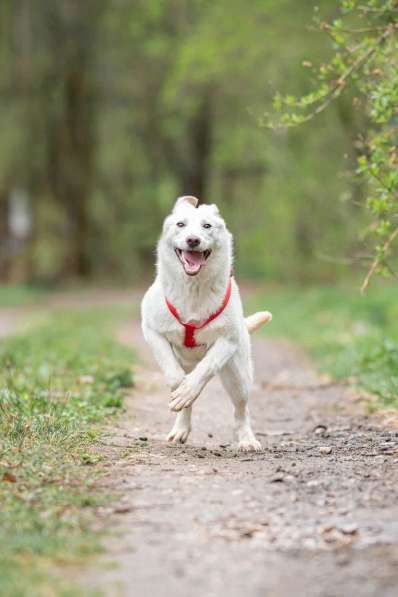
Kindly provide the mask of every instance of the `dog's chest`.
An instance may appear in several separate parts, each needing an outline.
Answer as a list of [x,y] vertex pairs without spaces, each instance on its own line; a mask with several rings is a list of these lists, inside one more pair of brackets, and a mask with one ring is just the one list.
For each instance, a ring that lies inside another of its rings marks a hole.
[[187,346],[188,334],[185,327],[177,321],[170,321],[164,324],[163,334],[173,346],[179,349],[184,349],[193,353],[197,353],[200,348],[202,353],[204,349],[207,350],[217,339],[219,337],[223,335],[225,328],[225,322],[220,317],[220,321],[212,321],[201,329],[195,329],[193,332],[193,338],[197,348],[190,348]]

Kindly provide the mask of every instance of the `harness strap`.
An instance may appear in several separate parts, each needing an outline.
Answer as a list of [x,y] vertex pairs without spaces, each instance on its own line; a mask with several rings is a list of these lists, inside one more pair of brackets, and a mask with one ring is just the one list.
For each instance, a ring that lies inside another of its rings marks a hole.
[[224,310],[228,304],[231,296],[232,288],[232,282],[230,278],[227,289],[222,302],[221,306],[204,321],[198,324],[190,323],[186,323],[182,321],[175,306],[165,297],[166,304],[170,312],[185,329],[184,347],[193,348],[199,346],[196,342],[194,332],[203,328],[219,316]]

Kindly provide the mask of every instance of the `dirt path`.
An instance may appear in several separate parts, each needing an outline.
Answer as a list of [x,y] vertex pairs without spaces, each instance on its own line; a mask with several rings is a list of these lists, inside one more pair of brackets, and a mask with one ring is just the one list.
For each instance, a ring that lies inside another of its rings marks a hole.
[[16,309],[11,309],[0,308],[0,340],[5,337],[13,333],[16,333],[22,326],[20,310]]
[[169,446],[164,439],[174,420],[167,407],[167,396],[162,379],[142,341],[138,326],[134,324],[120,335],[139,349],[142,364],[137,373],[137,387],[127,401],[128,411],[123,421],[107,438],[105,450],[109,459],[109,473],[103,483],[104,488],[120,495],[117,506],[99,511],[99,524],[112,529],[112,536],[106,541],[107,553],[81,575],[84,586],[99,588],[106,596],[203,597],[228,597],[353,596],[395,597],[398,593],[398,429],[387,428],[376,418],[368,418],[355,412],[359,407],[348,400],[343,387],[322,384],[308,362],[288,344],[258,339],[254,342],[256,385],[251,404],[255,430],[264,447],[263,453],[251,455],[237,454],[231,445],[232,414],[230,404],[219,382],[212,383],[194,407],[194,426],[189,446]]

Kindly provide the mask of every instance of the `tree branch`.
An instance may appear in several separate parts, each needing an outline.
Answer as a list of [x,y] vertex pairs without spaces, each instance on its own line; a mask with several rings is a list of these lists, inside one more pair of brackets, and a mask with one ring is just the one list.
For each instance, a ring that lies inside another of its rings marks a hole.
[[[364,294],[368,288],[370,280],[376,271],[382,260],[382,256],[376,256],[367,274],[361,287],[361,293]],[[389,249],[396,237],[398,237],[398,225],[385,242],[383,246],[383,252],[383,257]]]
[[337,81],[334,88],[330,91],[325,100],[312,112],[305,117],[303,119],[299,124],[304,123],[309,121],[324,111],[330,104],[332,102],[340,96],[344,89],[346,81],[350,78],[353,73],[358,70],[367,62],[377,49],[385,40],[391,32],[391,27],[388,27],[378,38],[373,46],[372,46],[361,56],[356,60],[353,63]]

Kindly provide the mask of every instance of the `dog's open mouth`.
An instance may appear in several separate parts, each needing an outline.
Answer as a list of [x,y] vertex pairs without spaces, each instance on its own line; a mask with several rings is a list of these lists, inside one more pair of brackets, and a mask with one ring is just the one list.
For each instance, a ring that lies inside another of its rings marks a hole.
[[198,274],[202,266],[205,264],[211,253],[211,250],[199,251],[186,251],[176,248],[175,250],[177,255],[183,266],[186,274],[192,276]]

